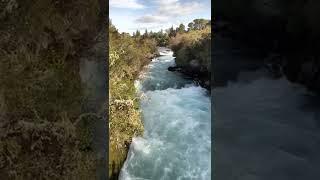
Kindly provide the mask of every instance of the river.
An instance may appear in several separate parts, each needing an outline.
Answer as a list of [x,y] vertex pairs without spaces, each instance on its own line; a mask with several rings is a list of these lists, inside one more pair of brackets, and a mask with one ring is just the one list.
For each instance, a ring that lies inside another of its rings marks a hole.
[[119,179],[124,180],[163,180],[172,179],[176,180],[183,179],[189,179],[206,180],[211,179],[211,101],[210,94],[203,88],[194,85],[192,81],[184,78],[179,73],[167,71],[167,68],[174,65],[174,58],[171,51],[165,52],[161,49],[164,55],[156,58],[150,63],[135,84],[140,100],[140,105],[144,127],[144,133],[142,137],[137,137],[133,138],[128,154],[127,158],[121,170]]
[[215,179],[232,180],[289,180],[312,179],[319,179],[320,175],[319,167],[320,165],[320,105],[319,96],[309,91],[301,85],[292,83],[287,80],[285,76],[274,79],[266,69],[263,63],[262,59],[264,55],[259,54],[257,50],[245,47],[244,45],[229,38],[223,37],[216,35],[214,42],[214,52],[213,52],[215,81],[217,86],[212,91],[215,113],[214,133],[215,141],[214,171]]

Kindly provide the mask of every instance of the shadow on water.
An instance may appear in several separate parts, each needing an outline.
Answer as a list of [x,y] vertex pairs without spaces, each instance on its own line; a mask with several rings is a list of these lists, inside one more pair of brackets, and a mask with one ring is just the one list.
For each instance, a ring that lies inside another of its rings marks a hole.
[[317,126],[320,130],[320,99],[319,95],[307,94],[309,95],[305,95],[305,103],[304,101],[300,108],[305,112],[314,113],[314,118],[316,121]]

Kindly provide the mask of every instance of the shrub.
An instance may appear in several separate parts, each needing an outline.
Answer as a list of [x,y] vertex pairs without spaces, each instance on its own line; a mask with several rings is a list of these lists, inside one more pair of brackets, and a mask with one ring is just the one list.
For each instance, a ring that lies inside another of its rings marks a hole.
[[190,62],[190,61],[194,59],[198,61],[200,65],[205,67],[208,72],[211,72],[211,28],[212,27],[208,26],[206,28],[199,30],[192,30],[186,33],[178,33],[174,38],[173,36],[170,40],[170,46],[173,51],[174,51],[174,55],[176,56],[176,64],[179,66],[188,66]]
[[157,43],[153,38],[139,37],[132,37],[126,34],[119,34],[114,26],[110,22],[109,27],[109,138],[109,178],[114,178],[116,179],[122,165],[125,160],[130,142],[131,142],[132,137],[142,135],[143,127],[140,117],[138,102],[134,85],[134,81],[142,69],[150,60],[151,55],[155,53]]

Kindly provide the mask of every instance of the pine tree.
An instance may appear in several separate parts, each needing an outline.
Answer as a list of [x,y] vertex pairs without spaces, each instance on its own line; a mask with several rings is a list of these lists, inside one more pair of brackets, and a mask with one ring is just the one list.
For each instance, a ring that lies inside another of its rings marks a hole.
[[136,37],[140,37],[141,35],[139,30],[137,30],[136,33]]
[[146,28],[144,35],[143,33],[143,38],[148,38],[149,37],[147,29]]
[[169,37],[175,37],[176,33],[176,32],[173,27],[173,25],[169,30]]

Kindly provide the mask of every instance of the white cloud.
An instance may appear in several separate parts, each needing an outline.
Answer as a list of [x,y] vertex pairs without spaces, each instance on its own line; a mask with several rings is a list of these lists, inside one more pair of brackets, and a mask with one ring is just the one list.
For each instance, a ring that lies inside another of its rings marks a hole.
[[136,18],[136,22],[143,23],[162,23],[166,21],[167,21],[168,18],[165,16],[150,15],[146,15],[141,17],[137,19]]
[[182,3],[178,0],[156,0],[157,8],[154,14],[150,15],[146,15],[136,19],[136,22],[143,23],[162,23],[167,20],[178,16],[182,16],[191,14],[201,10],[205,7],[200,3],[195,1]]
[[136,9],[140,9],[144,8],[144,5],[141,4],[136,1],[138,0],[110,0],[109,3],[110,6],[112,7],[121,8]]
[[134,31],[139,30],[140,32],[144,32],[147,29],[150,33],[150,31],[157,32],[161,30],[162,29],[164,33],[165,31],[165,30],[172,26],[173,26],[173,28],[179,27],[178,26],[182,23],[178,21],[171,22],[169,21],[166,22],[161,24],[154,23],[144,24],[136,24],[135,27],[132,27],[128,29],[132,32],[136,32]]
[[140,26],[133,28],[129,28],[129,30],[134,30],[134,31],[138,30],[141,31],[141,30],[145,31],[147,28],[148,31],[153,30],[157,29],[156,30],[163,28],[162,27],[164,26],[160,25],[153,25],[149,26]]
[[170,16],[179,16],[191,14],[196,12],[202,9],[203,7],[203,5],[201,3],[197,2],[193,2],[181,3],[178,1],[174,0],[170,0],[166,3],[162,2],[165,0],[162,0],[161,4],[159,7],[157,14],[161,15]]

